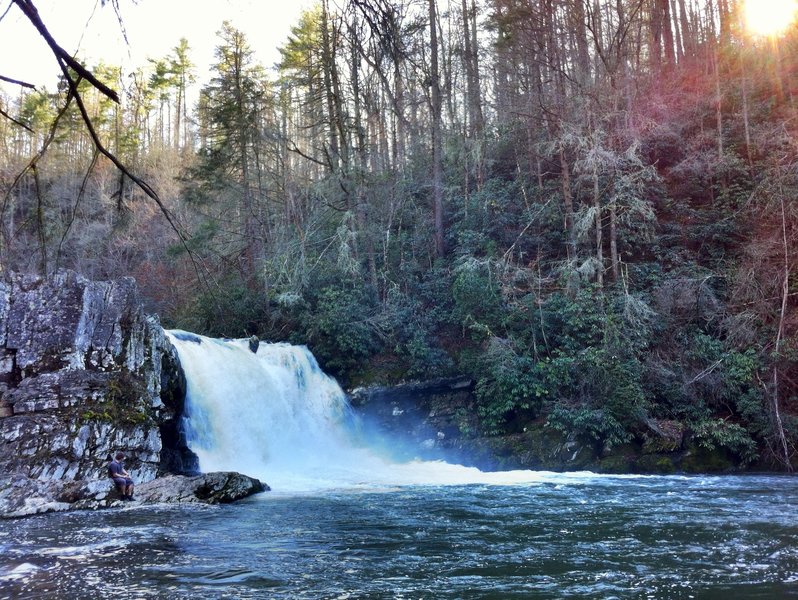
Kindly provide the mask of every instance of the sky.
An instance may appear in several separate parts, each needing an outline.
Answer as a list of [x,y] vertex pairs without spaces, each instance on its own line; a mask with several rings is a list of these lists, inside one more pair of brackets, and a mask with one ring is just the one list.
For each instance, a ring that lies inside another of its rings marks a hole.
[[[70,53],[76,53],[89,67],[100,61],[129,68],[146,65],[147,58],[160,58],[170,53],[182,36],[188,39],[199,82],[207,81],[214,50],[219,41],[216,34],[224,20],[228,20],[246,35],[258,61],[269,69],[279,60],[278,47],[284,44],[292,26],[297,24],[301,11],[312,6],[315,0],[118,0],[129,45],[125,41],[121,28],[110,2],[101,8],[99,0],[33,0],[43,21],[59,44]],[[12,6],[0,23],[0,74],[54,90],[59,68],[44,41],[16,6]],[[0,0],[0,16],[6,10],[11,0]]]

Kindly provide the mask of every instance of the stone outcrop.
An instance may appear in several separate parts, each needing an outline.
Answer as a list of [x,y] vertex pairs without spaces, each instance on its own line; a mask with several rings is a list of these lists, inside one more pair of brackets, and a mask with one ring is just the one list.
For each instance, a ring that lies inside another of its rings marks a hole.
[[384,435],[383,447],[392,447],[396,459],[440,459],[488,470],[514,469],[579,470],[599,459],[591,444],[565,436],[540,424],[534,428],[500,436],[483,434],[472,379],[455,377],[388,387],[373,387],[356,389],[350,392],[350,398],[364,424],[367,435],[378,440]]
[[96,509],[147,504],[170,503],[195,503],[210,504],[229,503],[260,492],[268,491],[269,487],[258,480],[235,472],[216,472],[195,476],[167,475],[136,486],[135,499],[131,504],[122,500],[109,479],[78,480],[74,481],[33,479],[22,475],[0,479],[0,518],[15,518],[50,512],[58,512],[77,509]]
[[191,477],[176,475],[161,477],[138,487],[135,493],[136,501],[147,503],[200,503],[211,504],[228,503],[264,491],[269,491],[269,487],[258,480],[235,472],[215,472]]
[[91,281],[72,272],[61,272],[48,277],[12,275],[0,282],[0,513],[8,506],[1,503],[14,490],[24,490],[43,504],[62,502],[56,498],[64,482],[95,482],[107,488],[106,466],[110,454],[122,450],[127,456],[126,467],[136,481],[143,484],[166,470],[182,472],[196,471],[196,460],[181,441],[178,425],[185,395],[185,382],[174,347],[168,340],[156,317],[145,315],[133,278],[101,282]]

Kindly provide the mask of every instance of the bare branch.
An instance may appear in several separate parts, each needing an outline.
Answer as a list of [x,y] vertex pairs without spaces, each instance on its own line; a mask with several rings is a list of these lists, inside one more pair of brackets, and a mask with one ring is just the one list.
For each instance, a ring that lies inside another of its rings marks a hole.
[[0,109],[0,116],[4,117],[12,122],[17,125],[25,129],[31,133],[35,133],[32,129],[20,121],[16,119],[10,115],[2,109]]
[[19,7],[45,40],[57,59],[64,62],[81,77],[114,102],[119,103],[119,98],[117,92],[101,82],[88,70],[84,67],[62,48],[58,45],[41,19],[36,8],[33,4],[32,0],[12,0]]
[[23,81],[0,75],[0,81],[3,81],[31,89],[36,89],[34,85]]

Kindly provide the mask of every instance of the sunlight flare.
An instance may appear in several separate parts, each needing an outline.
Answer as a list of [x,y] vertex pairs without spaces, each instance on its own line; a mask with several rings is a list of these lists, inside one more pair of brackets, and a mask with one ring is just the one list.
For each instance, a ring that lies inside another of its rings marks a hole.
[[798,9],[798,2],[794,0],[745,0],[744,7],[744,16],[746,27],[753,34],[764,36],[775,36],[785,31],[795,20]]

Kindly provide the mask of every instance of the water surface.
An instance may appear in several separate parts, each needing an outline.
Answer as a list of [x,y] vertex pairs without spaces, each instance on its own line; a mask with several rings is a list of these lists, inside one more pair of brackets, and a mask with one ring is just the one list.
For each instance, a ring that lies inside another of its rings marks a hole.
[[483,484],[440,486],[363,487],[299,493],[271,492],[223,507],[130,507],[105,511],[57,514],[0,522],[0,598],[723,598],[798,598],[798,479],[778,476],[712,477],[626,477],[542,474],[535,483],[501,485]]

